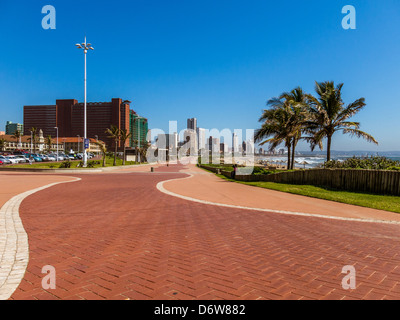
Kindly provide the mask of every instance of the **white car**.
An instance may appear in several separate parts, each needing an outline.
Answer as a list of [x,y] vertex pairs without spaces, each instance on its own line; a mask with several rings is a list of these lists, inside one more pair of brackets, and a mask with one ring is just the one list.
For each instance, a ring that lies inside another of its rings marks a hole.
[[11,156],[6,156],[6,160],[7,158],[10,162],[11,160],[11,164],[18,164],[20,161],[16,158],[18,157],[14,156],[10,155]]
[[20,162],[18,163],[24,163],[29,162],[29,160],[23,156],[21,155],[17,156],[16,155],[16,159]]
[[49,154],[45,157],[47,157],[47,161],[56,161],[56,156],[52,154]]

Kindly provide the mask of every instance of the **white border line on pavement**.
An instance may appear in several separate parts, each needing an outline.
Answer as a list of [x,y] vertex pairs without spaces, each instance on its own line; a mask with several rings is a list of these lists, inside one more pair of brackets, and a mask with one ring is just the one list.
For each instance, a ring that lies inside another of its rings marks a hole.
[[189,175],[188,177],[172,179],[162,181],[157,184],[157,188],[159,191],[171,196],[177,197],[186,200],[204,204],[224,207],[257,211],[298,216],[318,218],[335,220],[357,222],[365,222],[374,223],[389,224],[400,225],[400,222],[396,221],[382,220],[373,219],[351,218],[333,216],[317,214],[298,212],[278,210],[261,208],[257,208],[242,206],[219,203],[202,200],[182,195],[172,192],[168,190],[164,187],[164,183],[172,181],[188,179],[193,177],[194,175],[190,173],[186,172],[181,172]]
[[13,197],[4,204],[0,210],[0,300],[5,300],[9,299],[16,289],[17,289],[25,274],[29,259],[29,247],[28,238],[19,215],[19,209],[20,205],[25,198],[37,192],[59,184],[81,181],[81,178],[71,177],[73,180],[52,183],[20,194]]

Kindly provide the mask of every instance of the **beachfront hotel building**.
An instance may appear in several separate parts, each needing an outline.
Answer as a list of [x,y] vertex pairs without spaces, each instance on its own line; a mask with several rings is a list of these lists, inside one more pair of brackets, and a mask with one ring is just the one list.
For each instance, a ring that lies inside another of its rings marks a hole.
[[[58,137],[84,137],[84,103],[80,103],[74,99],[64,99],[62,100],[56,100],[56,105],[46,105],[24,106],[24,135],[30,135],[30,130],[34,127],[43,131],[44,136],[49,136],[56,137],[57,133],[56,126],[58,129]],[[109,148],[113,145],[113,141],[105,131],[113,125],[122,130],[126,130],[133,133],[134,138],[127,140],[125,146],[131,148],[133,139],[138,137],[141,139],[147,135],[147,119],[145,119],[145,126],[141,117],[142,125],[140,130],[135,131],[137,127],[132,122],[139,116],[130,109],[130,101],[119,99],[121,98],[114,98],[109,102],[91,102],[87,103],[87,137],[104,141]],[[123,148],[122,143],[119,142],[118,147]]]

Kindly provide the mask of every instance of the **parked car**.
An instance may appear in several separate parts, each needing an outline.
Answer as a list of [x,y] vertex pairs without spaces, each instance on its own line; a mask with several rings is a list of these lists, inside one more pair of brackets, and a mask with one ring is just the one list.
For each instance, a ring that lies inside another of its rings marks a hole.
[[0,155],[0,159],[3,163],[4,164],[11,164],[11,161],[4,156]]
[[46,154],[47,160],[48,161],[56,161],[56,156],[52,154],[48,154],[47,156]]
[[5,159],[8,159],[11,163],[12,164],[18,164],[19,162],[19,160],[15,157],[17,156],[10,155],[5,157],[7,158]]
[[28,162],[31,158],[36,162],[41,162],[43,161],[41,157],[37,154],[29,154],[31,153],[27,154]]
[[18,158],[19,163],[25,163],[30,161],[24,156],[22,155],[18,155],[14,157],[16,157],[17,160]]
[[43,160],[41,161],[48,161],[47,155],[41,154],[37,155]]

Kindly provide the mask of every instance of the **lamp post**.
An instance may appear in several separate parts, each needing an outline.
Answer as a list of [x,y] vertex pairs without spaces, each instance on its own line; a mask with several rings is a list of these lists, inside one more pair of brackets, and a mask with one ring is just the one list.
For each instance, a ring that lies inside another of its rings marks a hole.
[[31,144],[30,148],[30,152],[32,155],[32,149],[33,137],[33,133],[34,132],[30,131],[31,135],[31,142],[30,146]]
[[59,153],[58,148],[58,127],[53,127],[55,128],[57,132],[56,137],[57,135],[56,146],[56,151],[57,149],[56,156],[56,161],[58,161],[59,157],[58,151]]
[[80,135],[77,135],[78,139],[77,146],[78,144],[78,154],[80,151],[80,144],[79,146],[80,142]]
[[[84,143],[86,143],[87,135],[87,89],[86,64],[87,66],[86,59],[86,55],[89,49],[90,50],[94,50],[94,49],[91,45],[91,44],[86,42],[86,36],[85,39],[84,43],[80,44],[76,44],[77,49],[83,49],[84,55]],[[83,163],[83,167],[87,167],[87,154],[85,146],[84,148]]]

